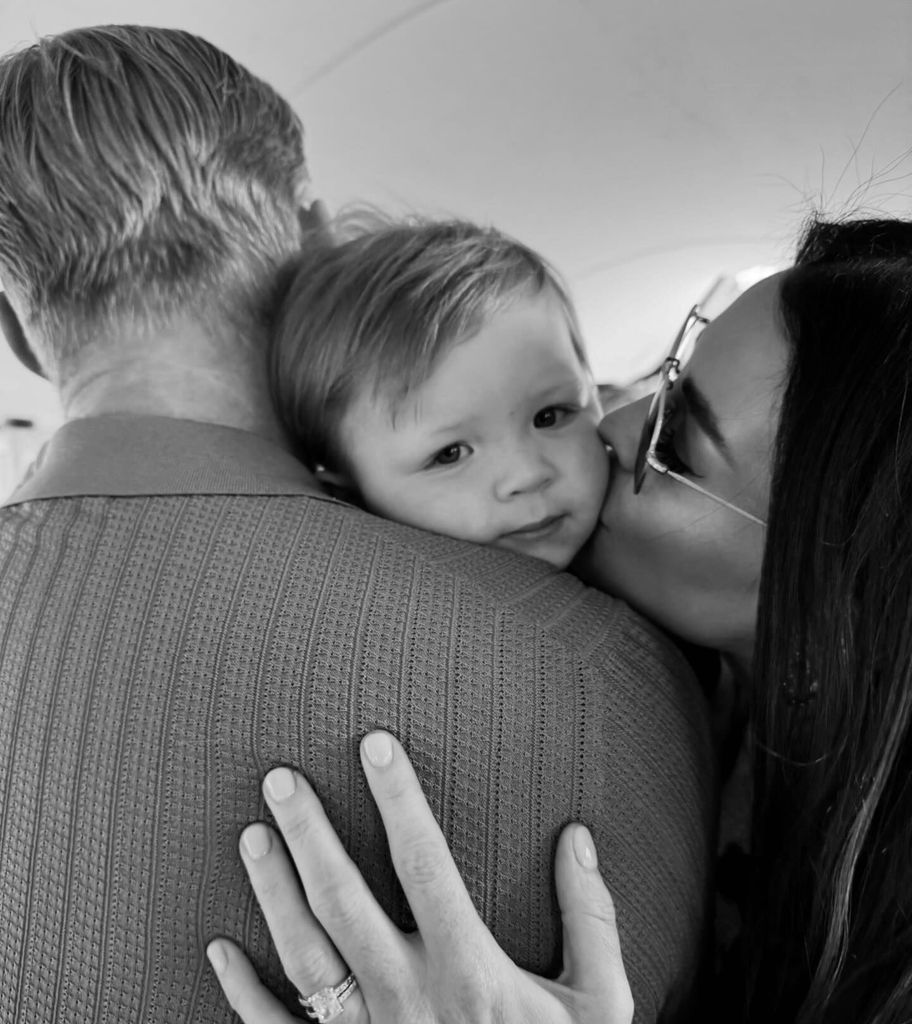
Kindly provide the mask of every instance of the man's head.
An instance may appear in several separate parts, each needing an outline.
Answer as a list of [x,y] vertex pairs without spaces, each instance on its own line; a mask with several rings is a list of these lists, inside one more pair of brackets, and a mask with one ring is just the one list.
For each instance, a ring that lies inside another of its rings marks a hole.
[[280,412],[301,456],[328,481],[379,514],[440,533],[525,553],[564,568],[594,528],[607,478],[607,460],[597,434],[598,402],[572,308],[557,275],[534,251],[499,232],[460,222],[390,225],[302,257],[280,312],[273,349],[272,384]]
[[160,325],[187,316],[223,335],[258,336],[261,308],[272,290],[276,268],[296,250],[301,236],[297,213],[306,179],[301,125],[290,107],[272,89],[205,40],[177,30],[131,26],[106,26],[73,31],[41,41],[0,61],[0,278],[31,346],[47,375],[60,384],[87,350],[129,334],[154,334]]

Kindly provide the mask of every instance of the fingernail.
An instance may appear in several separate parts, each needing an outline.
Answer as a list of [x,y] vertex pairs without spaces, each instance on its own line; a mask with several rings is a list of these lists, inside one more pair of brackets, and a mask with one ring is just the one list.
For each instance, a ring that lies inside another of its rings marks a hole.
[[393,756],[393,750],[390,736],[384,732],[375,732],[367,734],[364,738],[363,747],[367,759],[373,767],[382,768],[387,766],[391,763]]
[[206,952],[207,957],[214,971],[219,975],[223,974],[228,965],[227,957],[225,952],[221,945],[217,942],[213,942],[207,947]]
[[294,775],[288,768],[280,767],[269,772],[265,779],[265,786],[270,797],[277,802],[282,802],[291,796],[295,790],[295,782]]
[[242,841],[249,857],[255,860],[261,858],[269,851],[271,844],[271,836],[268,828],[262,824],[256,823],[247,827],[242,834]]
[[585,870],[596,870],[598,862],[593,840],[588,828],[580,825],[575,829],[573,837],[573,847],[577,861]]

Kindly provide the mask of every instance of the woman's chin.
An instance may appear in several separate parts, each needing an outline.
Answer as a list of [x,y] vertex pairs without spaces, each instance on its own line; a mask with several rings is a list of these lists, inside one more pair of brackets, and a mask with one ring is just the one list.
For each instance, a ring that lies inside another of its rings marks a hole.
[[614,593],[609,580],[605,580],[604,540],[599,535],[604,532],[604,527],[598,522],[593,532],[569,565],[567,569],[588,585],[609,593]]
[[601,522],[572,563],[570,570],[585,583],[625,602],[634,610],[667,632],[684,641],[702,646],[717,647],[720,637],[711,625],[717,614],[710,616],[701,613],[701,602],[692,595],[675,594],[675,588],[666,580],[660,583],[658,575],[651,576],[647,567],[636,564],[630,541],[625,544],[617,532]]

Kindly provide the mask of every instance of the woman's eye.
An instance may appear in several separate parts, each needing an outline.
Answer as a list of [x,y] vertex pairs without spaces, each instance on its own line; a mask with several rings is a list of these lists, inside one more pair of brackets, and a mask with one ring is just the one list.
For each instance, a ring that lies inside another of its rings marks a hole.
[[469,454],[468,446],[460,443],[450,445],[438,451],[431,461],[431,465],[438,466],[447,466],[456,464],[464,457],[462,456]]
[[675,446],[675,436],[677,432],[677,427],[675,410],[670,407],[666,407],[656,446],[656,455],[659,461],[668,469],[676,473],[695,475],[690,467],[680,456]]
[[545,429],[556,426],[566,420],[575,411],[569,407],[565,406],[549,406],[536,413],[533,419],[533,426],[537,429]]

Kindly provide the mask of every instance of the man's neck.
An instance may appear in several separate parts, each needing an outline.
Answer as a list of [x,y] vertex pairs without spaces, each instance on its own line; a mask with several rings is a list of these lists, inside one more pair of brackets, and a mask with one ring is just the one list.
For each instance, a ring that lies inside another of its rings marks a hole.
[[97,345],[60,387],[65,418],[72,419],[106,415],[153,415],[207,422],[253,432],[284,445],[284,436],[270,400],[264,355],[247,349],[219,345],[197,328],[157,334],[153,337]]

